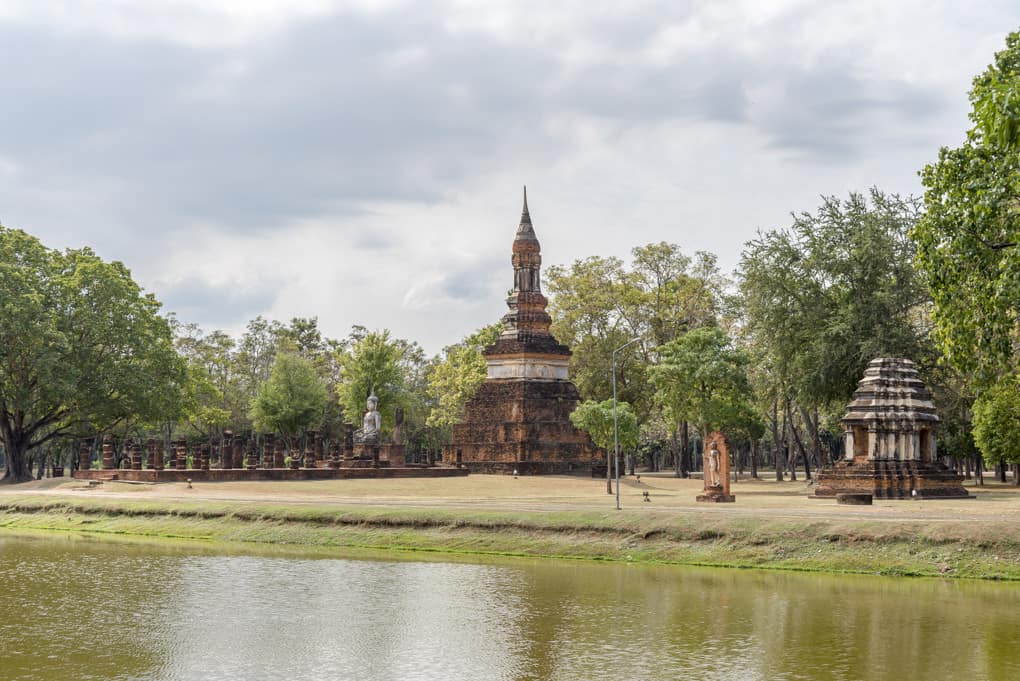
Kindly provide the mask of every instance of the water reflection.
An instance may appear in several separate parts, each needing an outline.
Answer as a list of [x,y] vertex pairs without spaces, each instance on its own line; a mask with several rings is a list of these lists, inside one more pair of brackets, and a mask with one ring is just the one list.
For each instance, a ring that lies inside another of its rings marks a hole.
[[289,679],[709,679],[854,680],[968,678],[996,680],[1020,678],[1020,665],[1011,658],[1020,619],[1020,589],[1008,585],[577,563],[519,562],[486,565],[205,554],[188,549],[54,539],[0,537],[0,679],[35,681],[63,679]]

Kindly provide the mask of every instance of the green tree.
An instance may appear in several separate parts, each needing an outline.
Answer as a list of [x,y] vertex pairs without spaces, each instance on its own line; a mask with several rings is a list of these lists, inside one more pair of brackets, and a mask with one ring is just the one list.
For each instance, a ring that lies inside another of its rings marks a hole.
[[185,381],[184,363],[174,350],[170,323],[159,314],[160,305],[152,295],[144,294],[121,262],[105,263],[89,249],[58,251],[45,248],[38,240],[22,231],[0,227],[0,430],[9,465],[3,479],[15,482],[30,479],[29,452],[66,434],[83,434],[111,427],[130,418],[153,421],[180,402],[180,390]]
[[[924,283],[913,268],[914,247],[907,234],[919,217],[919,202],[872,189],[869,196],[852,192],[846,200],[826,196],[817,212],[795,215],[791,227],[761,234],[745,246],[741,261],[738,305],[745,345],[755,356],[753,376],[759,396],[759,413],[768,414],[777,458],[777,475],[781,480],[783,462],[778,461],[786,431],[807,460],[807,449],[821,463],[821,413],[828,409],[842,410],[870,359],[881,356],[910,357],[921,365],[930,364],[933,353],[928,337],[929,298]],[[798,429],[798,421],[809,431],[804,438]]]
[[183,393],[183,418],[197,431],[209,437],[213,436],[215,432],[231,425],[238,428],[247,421],[251,401],[245,399],[234,356],[235,341],[222,331],[214,331],[206,336],[194,323],[179,327],[175,345],[187,364],[187,379]]
[[[607,462],[607,493],[612,493],[612,458],[614,454],[614,422],[613,399],[600,402],[590,400],[580,403],[569,416],[574,426],[587,432],[596,446],[610,453]],[[636,448],[639,442],[640,428],[636,414],[628,403],[617,401],[616,406],[616,419],[615,423],[616,435],[620,448],[626,451]]]
[[325,385],[309,359],[292,352],[279,352],[276,356],[269,379],[262,385],[252,405],[251,418],[256,428],[265,432],[279,432],[291,441],[303,430],[316,423],[321,416],[328,397]]
[[671,423],[670,442],[677,474],[686,475],[689,468],[687,423],[659,417],[649,382],[648,367],[656,360],[654,348],[674,339],[694,328],[718,323],[725,280],[720,274],[715,255],[698,251],[693,258],[683,253],[677,244],[660,242],[634,248],[630,268],[617,258],[592,257],[574,262],[570,268],[552,266],[547,272],[551,301],[552,331],[557,338],[572,347],[571,375],[584,399],[603,400],[612,395],[612,359],[614,350],[636,337],[644,341],[642,345],[635,344],[617,354],[618,397],[632,405],[641,423],[665,421]]
[[660,363],[652,368],[652,379],[657,400],[674,421],[688,421],[697,425],[701,432],[703,443],[711,430],[741,427],[745,426],[748,399],[750,391],[746,373],[749,358],[743,350],[736,348],[727,334],[714,326],[693,330],[659,348]]
[[935,339],[948,361],[961,370],[974,373],[979,383],[993,383],[999,374],[1014,370],[1020,350],[1020,121],[1020,33],[1013,32],[1006,38],[1006,49],[997,53],[993,63],[975,79],[969,96],[972,107],[970,118],[973,124],[962,147],[940,149],[937,161],[921,171],[926,212],[911,234],[917,245],[917,263],[926,276],[934,302]]
[[995,465],[1001,461],[1020,463],[1020,379],[1014,374],[985,390],[973,404],[973,434],[974,440],[989,465]]
[[396,408],[410,409],[416,415],[423,411],[419,402],[423,392],[425,365],[423,353],[418,345],[401,339],[392,339],[388,330],[370,332],[356,326],[352,332],[350,345],[337,357],[342,378],[335,390],[346,421],[358,424],[365,409],[365,401],[373,389],[379,400],[378,408],[382,416],[384,430],[391,428]]
[[456,344],[444,348],[441,358],[429,366],[427,377],[427,394],[431,407],[426,422],[429,427],[447,428],[459,422],[463,415],[464,407],[484,381],[487,374],[487,366],[481,351],[495,343],[502,330],[502,324],[497,323],[482,328]]

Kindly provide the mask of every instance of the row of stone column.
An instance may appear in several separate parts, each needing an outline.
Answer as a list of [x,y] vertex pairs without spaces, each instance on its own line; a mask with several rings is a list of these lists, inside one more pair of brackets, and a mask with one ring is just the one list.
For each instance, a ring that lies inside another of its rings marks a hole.
[[[326,452],[321,435],[316,431],[309,431],[307,440],[310,444],[305,449],[302,458],[292,457],[291,468],[313,468],[318,466],[318,462],[324,462],[327,467],[335,467],[354,458],[354,425],[345,423],[345,435],[343,444],[335,443]],[[187,470],[188,448],[184,439],[175,440],[166,452],[162,441],[150,438],[146,443],[146,468],[154,470],[174,469]],[[219,469],[244,469],[253,470],[259,467],[258,453],[254,445],[250,443],[245,457],[244,440],[225,430],[220,450]],[[267,469],[285,467],[286,452],[283,440],[267,433],[263,438],[261,465]],[[212,443],[203,443],[192,449],[192,469],[209,470],[211,466]],[[115,454],[111,435],[103,436],[101,454],[101,465],[104,470],[115,469]],[[142,445],[136,441],[128,444],[127,468],[137,470],[143,470]],[[79,468],[85,470],[90,467],[91,449],[87,443],[82,443],[79,454]]]

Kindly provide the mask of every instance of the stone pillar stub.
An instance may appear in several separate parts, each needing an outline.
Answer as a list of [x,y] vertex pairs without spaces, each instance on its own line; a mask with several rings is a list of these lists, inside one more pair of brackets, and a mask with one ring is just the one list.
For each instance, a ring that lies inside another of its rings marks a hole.
[[104,470],[110,470],[114,468],[114,454],[111,435],[105,434],[102,441],[102,461],[101,465]]

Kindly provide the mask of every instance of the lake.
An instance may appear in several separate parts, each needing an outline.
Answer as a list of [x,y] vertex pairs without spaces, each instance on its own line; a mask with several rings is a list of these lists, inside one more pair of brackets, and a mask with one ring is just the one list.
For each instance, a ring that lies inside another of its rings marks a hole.
[[640,679],[813,680],[1020,679],[1020,585],[559,561],[442,562],[403,555],[401,560],[311,555],[183,544],[111,542],[73,536],[29,537],[0,533],[0,675],[4,681],[136,680],[359,680]]

